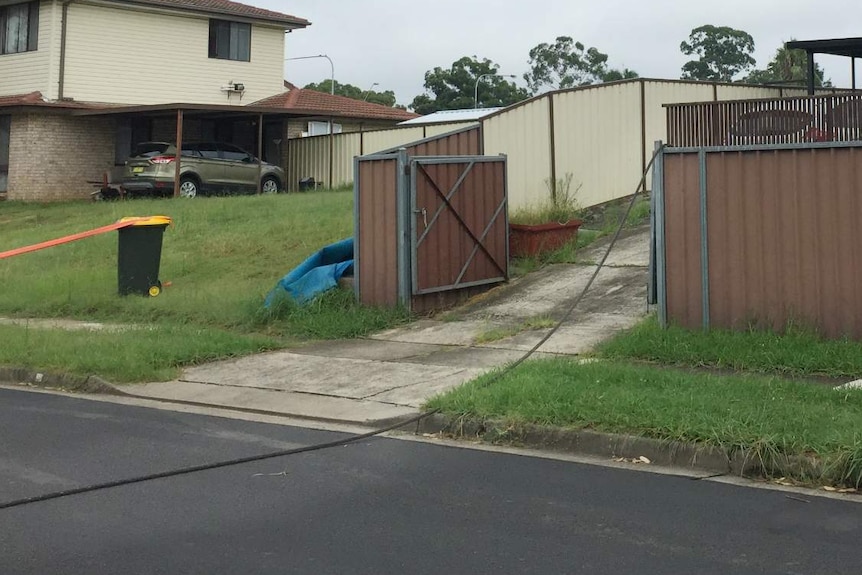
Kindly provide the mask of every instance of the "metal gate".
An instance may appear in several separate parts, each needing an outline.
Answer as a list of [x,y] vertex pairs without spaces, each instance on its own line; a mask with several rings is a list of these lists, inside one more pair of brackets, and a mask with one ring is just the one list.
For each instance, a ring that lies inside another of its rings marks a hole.
[[355,286],[360,302],[372,305],[394,305],[399,303],[414,311],[421,312],[448,306],[493,284],[505,281],[508,276],[508,224],[505,156],[411,156],[403,149],[395,153],[383,153],[355,158],[355,209]]
[[411,258],[412,294],[419,295],[463,288],[504,281],[508,276],[508,239],[507,197],[505,183],[506,166],[504,157],[436,157],[414,158],[410,160],[411,221]]

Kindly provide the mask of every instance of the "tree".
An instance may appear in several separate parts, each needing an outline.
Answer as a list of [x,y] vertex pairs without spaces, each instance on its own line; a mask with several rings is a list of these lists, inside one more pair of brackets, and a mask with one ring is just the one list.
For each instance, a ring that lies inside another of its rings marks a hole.
[[[795,84],[806,85],[808,78],[808,61],[806,51],[797,49],[792,50],[782,46],[777,50],[775,55],[764,70],[755,70],[745,78],[746,82],[761,84]],[[824,70],[815,62],[814,82],[816,87],[831,87],[831,81],[825,78]]]
[[638,73],[628,69],[618,70],[608,69],[607,65],[608,55],[601,52],[595,47],[585,48],[585,45],[567,36],[559,36],[553,44],[541,43],[529,51],[529,61],[530,71],[523,76],[533,94],[540,92],[543,88],[560,89],[597,83],[638,77]]
[[424,85],[426,93],[416,96],[410,106],[413,111],[422,115],[444,110],[473,108],[476,83],[482,75],[478,95],[478,107],[509,106],[530,96],[525,89],[520,87],[498,75],[498,65],[488,59],[479,60],[476,56],[469,57],[465,56],[454,62],[448,70],[438,67],[426,72]]
[[682,79],[730,82],[739,74],[744,72],[754,66],[755,61],[752,55],[754,51],[754,41],[751,35],[746,32],[728,27],[720,27],[705,25],[692,30],[688,40],[681,43],[680,48],[683,54],[690,56],[695,54],[699,59],[687,62],[683,67]]
[[[395,107],[396,101],[394,92],[390,90],[386,91],[378,92],[371,90],[365,90],[353,85],[340,83],[336,81],[335,94],[357,100],[364,100],[373,103],[391,107]],[[310,83],[303,88],[306,89],[331,94],[331,79],[327,79],[317,83]]]

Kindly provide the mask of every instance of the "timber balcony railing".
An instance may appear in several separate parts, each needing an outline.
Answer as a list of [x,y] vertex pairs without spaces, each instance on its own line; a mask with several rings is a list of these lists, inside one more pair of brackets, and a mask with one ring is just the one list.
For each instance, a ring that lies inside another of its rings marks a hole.
[[666,104],[668,145],[672,147],[696,147],[792,144],[819,142],[846,142],[862,140],[862,93],[849,92],[844,94],[770,99],[725,101],[675,104]]

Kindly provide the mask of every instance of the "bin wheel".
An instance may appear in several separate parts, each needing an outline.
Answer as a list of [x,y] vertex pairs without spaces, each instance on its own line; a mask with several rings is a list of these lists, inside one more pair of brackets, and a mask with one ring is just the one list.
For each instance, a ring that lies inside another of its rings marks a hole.
[[148,290],[148,295],[151,297],[156,297],[160,294],[162,290],[162,286],[161,282],[157,282],[157,283],[150,286]]

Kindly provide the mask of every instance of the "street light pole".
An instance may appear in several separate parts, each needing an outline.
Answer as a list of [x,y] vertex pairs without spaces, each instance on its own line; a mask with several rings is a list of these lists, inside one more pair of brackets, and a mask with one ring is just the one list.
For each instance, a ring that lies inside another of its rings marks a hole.
[[365,93],[364,98],[363,96],[363,101],[367,101],[367,98],[370,94],[374,87],[379,85],[379,83],[375,82],[374,82]]
[[[493,73],[488,73],[480,75],[477,79],[475,84],[474,97],[474,109],[478,109],[478,94],[479,84],[482,78],[486,77],[497,76],[497,72]],[[516,78],[516,75],[503,75],[499,77],[512,78]]]
[[[285,58],[284,61],[295,60],[299,60],[319,58],[324,58],[328,60],[331,68],[331,80],[330,91],[331,95],[335,96],[335,83],[334,64],[331,58],[325,54],[319,54],[319,55]],[[334,128],[332,116],[330,116],[329,121],[329,186],[332,187],[333,169],[333,136]]]
[[332,60],[328,55],[324,54],[319,55],[305,56],[299,57],[285,58],[284,61],[324,58],[328,60],[331,68],[331,95],[334,95],[335,91],[335,83],[334,64]]

